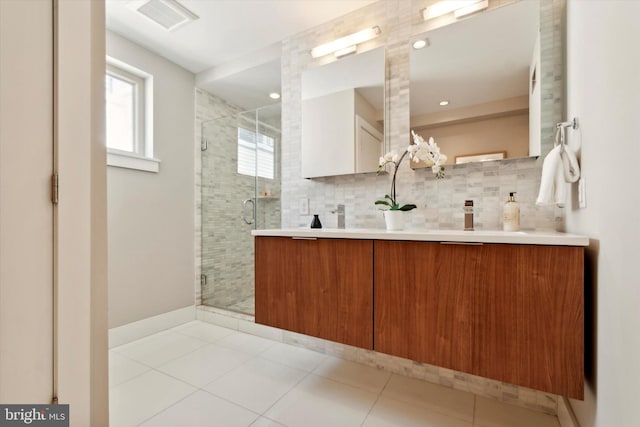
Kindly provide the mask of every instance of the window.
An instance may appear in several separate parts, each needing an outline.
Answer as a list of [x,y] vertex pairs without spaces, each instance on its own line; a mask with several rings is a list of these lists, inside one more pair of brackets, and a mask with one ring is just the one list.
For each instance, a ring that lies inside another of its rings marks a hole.
[[144,79],[111,65],[108,64],[105,83],[106,99],[107,147],[128,152],[144,155]]
[[238,173],[251,176],[256,176],[274,180],[275,160],[274,150],[275,142],[274,138],[260,133],[256,133],[243,128],[238,128]]
[[151,133],[152,106],[147,104],[147,99],[151,99],[150,95],[151,87],[151,76],[112,58],[108,58],[107,68],[105,78],[106,126],[107,165],[113,166],[158,172],[159,168],[159,161],[153,158]]

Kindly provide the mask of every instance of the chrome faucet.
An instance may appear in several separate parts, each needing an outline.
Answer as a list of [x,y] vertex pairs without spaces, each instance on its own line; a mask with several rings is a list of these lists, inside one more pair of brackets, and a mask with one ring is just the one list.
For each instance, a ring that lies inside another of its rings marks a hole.
[[345,205],[343,204],[338,204],[336,210],[331,211],[331,213],[337,213],[338,217],[337,218],[337,227],[340,229],[345,229]]

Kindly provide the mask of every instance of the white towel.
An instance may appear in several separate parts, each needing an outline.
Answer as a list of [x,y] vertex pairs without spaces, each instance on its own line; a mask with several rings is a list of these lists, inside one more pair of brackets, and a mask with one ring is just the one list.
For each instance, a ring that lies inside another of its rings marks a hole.
[[564,181],[564,176],[560,151],[560,146],[555,146],[546,157],[543,164],[540,189],[536,204],[541,205],[553,205],[557,204],[563,206],[566,201],[566,185]]
[[578,162],[574,152],[569,146],[565,145],[564,150],[560,151],[565,182],[569,183],[573,183],[577,181],[580,177],[580,170]]

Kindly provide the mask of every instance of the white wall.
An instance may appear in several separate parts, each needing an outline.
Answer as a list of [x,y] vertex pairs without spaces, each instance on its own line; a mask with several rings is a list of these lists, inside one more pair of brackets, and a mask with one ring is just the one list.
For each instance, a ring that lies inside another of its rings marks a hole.
[[107,171],[108,185],[109,327],[114,327],[194,304],[193,280],[195,267],[194,252],[194,164],[195,76],[188,71],[114,33],[107,32],[107,54],[153,75],[154,83],[154,157],[161,159],[159,174],[112,167]]
[[567,24],[567,64],[568,118],[576,116],[580,121],[580,130],[570,132],[571,145],[581,148],[582,173],[586,179],[587,209],[578,209],[575,185],[573,189],[573,200],[567,211],[567,231],[585,234],[593,238],[589,253],[590,266],[586,288],[586,362],[587,384],[585,402],[570,401],[582,427],[639,426],[638,389],[640,382],[640,282],[637,263],[640,258],[639,190],[640,170],[638,163],[640,156],[640,57],[637,44],[640,39],[640,1],[581,1],[573,0],[568,3]]

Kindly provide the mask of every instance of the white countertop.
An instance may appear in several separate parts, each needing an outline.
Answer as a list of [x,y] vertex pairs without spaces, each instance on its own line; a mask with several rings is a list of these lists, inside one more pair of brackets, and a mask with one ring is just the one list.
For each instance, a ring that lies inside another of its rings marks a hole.
[[458,230],[424,230],[388,231],[384,229],[325,229],[293,228],[291,229],[275,229],[253,230],[252,235],[257,236],[318,238],[360,239],[451,242],[483,243],[520,244],[570,246],[589,246],[589,240],[587,236],[577,235],[551,231],[524,231],[513,232],[485,230],[466,231]]

